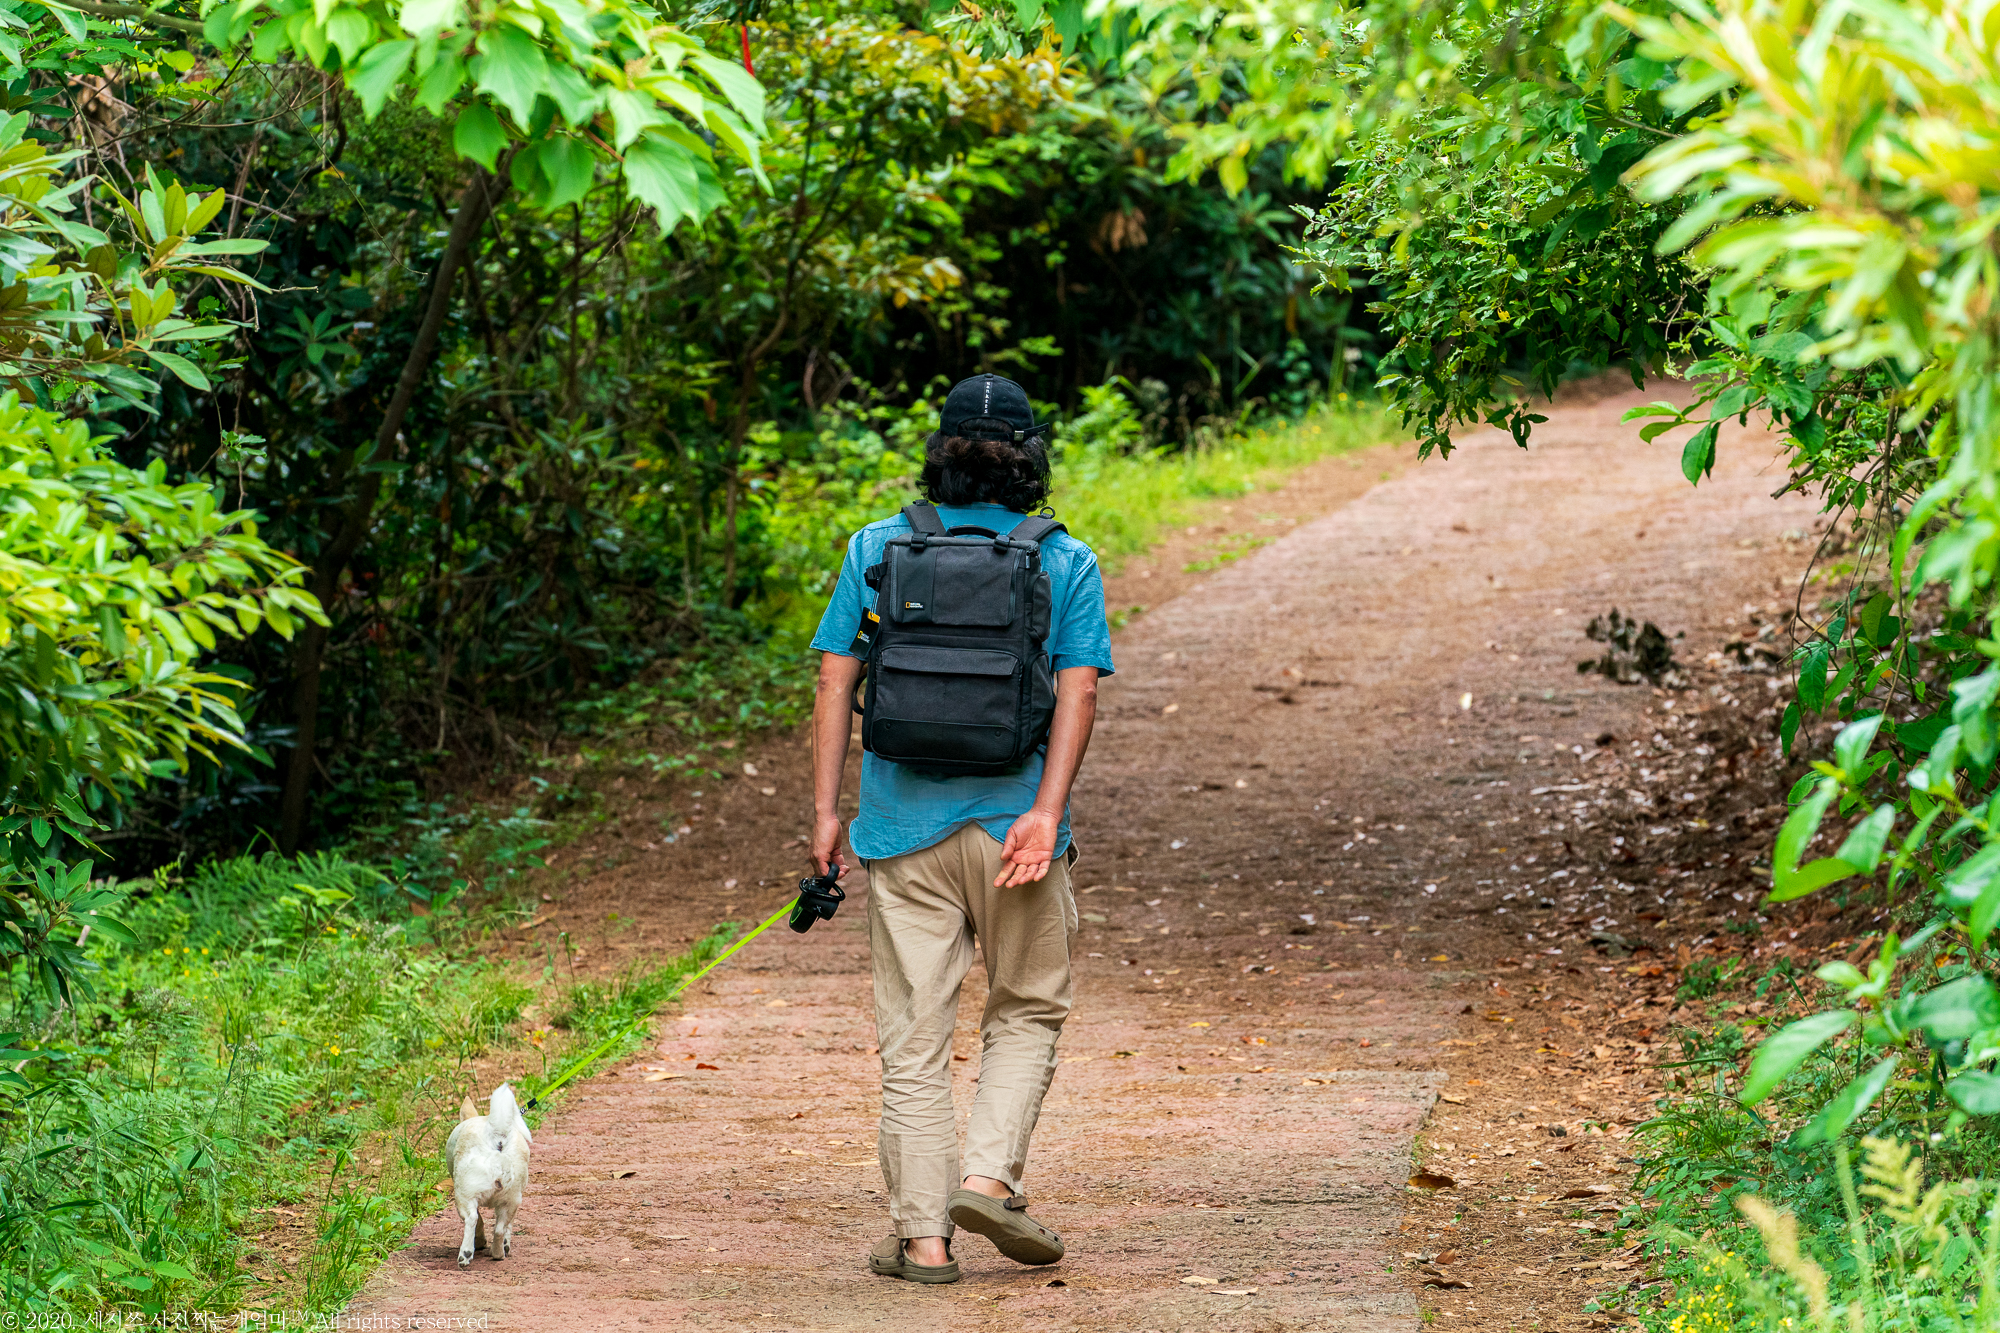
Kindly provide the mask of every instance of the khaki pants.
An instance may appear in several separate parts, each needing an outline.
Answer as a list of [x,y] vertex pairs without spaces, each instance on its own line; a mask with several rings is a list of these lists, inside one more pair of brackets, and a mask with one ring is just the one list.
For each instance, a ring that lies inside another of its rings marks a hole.
[[[870,863],[869,926],[884,1096],[878,1150],[899,1237],[952,1236],[947,1196],[969,1173],[993,1177],[1019,1193],[1031,1134],[1057,1062],[1056,1042],[1072,1004],[1070,944],[1077,920],[1067,858],[1058,858],[1042,881],[1006,889],[992,887],[1002,869],[1001,846],[979,824],[969,824],[928,849]],[[961,1168],[951,1089],[951,1046],[961,985],[973,958],[975,937],[983,954],[990,987],[983,1017],[979,1079]]]

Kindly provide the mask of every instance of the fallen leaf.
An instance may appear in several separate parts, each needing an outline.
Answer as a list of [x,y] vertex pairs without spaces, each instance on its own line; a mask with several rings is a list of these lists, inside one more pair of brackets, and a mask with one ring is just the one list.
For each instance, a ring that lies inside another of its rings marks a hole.
[[1427,1277],[1422,1284],[1426,1287],[1433,1287],[1442,1289],[1469,1290],[1473,1287],[1468,1280],[1439,1275],[1432,1277]]
[[636,1171],[632,1169],[614,1170],[608,1178],[614,1180],[632,1177],[636,1175]]
[[695,1065],[696,1070],[719,1070],[719,1066],[710,1063],[702,1062]]
[[1217,1285],[1219,1279],[1195,1275],[1190,1275],[1180,1279],[1181,1283],[1186,1285],[1207,1286]]
[[1459,1257],[1458,1252],[1454,1249],[1448,1249],[1435,1254],[1433,1262],[1441,1266],[1448,1265],[1457,1261]]
[[1257,1288],[1224,1289],[1217,1288],[1208,1293],[1227,1296],[1242,1296],[1253,1295],[1257,1293]]
[[1162,710],[1162,715],[1171,715],[1179,711],[1179,705],[1177,703],[1164,706]]
[[783,1007],[788,1007],[788,1002],[781,999],[775,999],[767,1002],[764,1007],[776,1008]]
[[1546,1275],[1547,1270],[1538,1270],[1517,1266],[1513,1269],[1513,1273],[1517,1275],[1540,1276]]
[[1576,1187],[1566,1191],[1558,1197],[1562,1199],[1576,1199],[1587,1198],[1610,1194],[1615,1192],[1615,1186],[1597,1184],[1586,1186]]
[[759,787],[760,794],[767,797],[776,795],[776,788],[771,786]]
[[1188,1027],[1197,1029],[1211,1027],[1210,1023],[1198,1021],[1189,1024]]
[[1466,1105],[1466,1099],[1449,1094],[1439,1094],[1439,1100],[1448,1104],[1457,1105]]
[[647,1082],[658,1082],[685,1077],[685,1073],[677,1072],[660,1072],[646,1075],[643,1080]]
[[806,1113],[802,1111],[792,1113],[787,1119],[800,1119],[805,1118]]
[[745,762],[742,767],[743,775],[753,777],[758,776],[758,768],[752,763]]
[[446,1193],[450,1192],[452,1185],[451,1181],[448,1179],[439,1182],[432,1187],[435,1192]]
[[1412,1187],[1429,1190],[1443,1189],[1455,1187],[1458,1182],[1449,1176],[1426,1170],[1421,1170],[1410,1176],[1407,1183]]

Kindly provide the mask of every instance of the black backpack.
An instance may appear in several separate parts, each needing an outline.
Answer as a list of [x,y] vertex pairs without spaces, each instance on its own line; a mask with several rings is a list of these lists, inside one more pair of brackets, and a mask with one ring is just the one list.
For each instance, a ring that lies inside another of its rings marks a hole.
[[976,526],[946,530],[934,506],[918,501],[901,510],[914,531],[888,539],[882,562],[865,572],[868,585],[878,591],[876,607],[865,615],[854,649],[865,658],[866,703],[857,702],[864,749],[884,759],[940,774],[993,775],[1019,768],[1046,740],[1055,705],[1053,673],[1045,645],[1053,610],[1050,578],[1041,566],[1040,542],[1064,527],[1047,516],[1029,516],[1005,536]]

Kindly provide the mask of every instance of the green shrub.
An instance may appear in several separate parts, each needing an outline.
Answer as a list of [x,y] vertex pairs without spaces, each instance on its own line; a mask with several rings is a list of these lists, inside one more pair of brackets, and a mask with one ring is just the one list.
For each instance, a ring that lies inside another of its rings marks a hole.
[[1748,1192],[1736,1198],[1736,1209],[1750,1225],[1738,1228],[1738,1249],[1678,1231],[1670,1233],[1677,1253],[1685,1257],[1675,1295],[1647,1324],[1666,1333],[1845,1333],[1941,1333],[1945,1330],[1992,1330],[2000,1325],[2000,1187],[1981,1180],[1958,1180],[1925,1188],[1923,1159],[1897,1138],[1863,1139],[1862,1183],[1857,1191],[1844,1149],[1834,1166],[1840,1190],[1838,1208],[1793,1210]]
[[[395,881],[377,868],[332,856],[241,858],[199,868],[184,881],[131,885],[134,947],[94,938],[88,948],[101,973],[98,999],[51,1011],[38,991],[16,990],[5,1042],[25,1064],[0,1078],[0,1309],[231,1310],[257,1285],[268,1303],[320,1313],[338,1307],[379,1257],[400,1244],[414,1218],[435,1205],[440,1142],[472,1084],[471,1061],[496,1049],[520,1046],[523,1010],[538,992],[491,962],[448,956],[394,898]],[[252,1252],[257,1208],[289,1205],[315,1217],[315,1244],[300,1263]]]

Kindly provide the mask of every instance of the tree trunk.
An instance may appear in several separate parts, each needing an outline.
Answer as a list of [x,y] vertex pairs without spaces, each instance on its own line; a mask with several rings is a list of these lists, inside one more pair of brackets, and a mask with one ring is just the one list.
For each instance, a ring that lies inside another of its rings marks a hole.
[[[454,281],[493,206],[506,192],[508,178],[504,162],[496,175],[477,168],[462,193],[453,223],[433,274],[425,310],[394,391],[367,452],[357,449],[351,463],[358,468],[394,452],[412,402],[430,367],[451,302]],[[314,760],[323,658],[330,630],[310,623],[301,630],[294,647],[292,711],[296,730],[287,765],[281,803],[280,849],[289,856],[303,841]],[[368,537],[384,474],[379,471],[360,471],[353,499],[343,511],[339,529],[314,564],[312,590],[331,617],[343,570]]]

